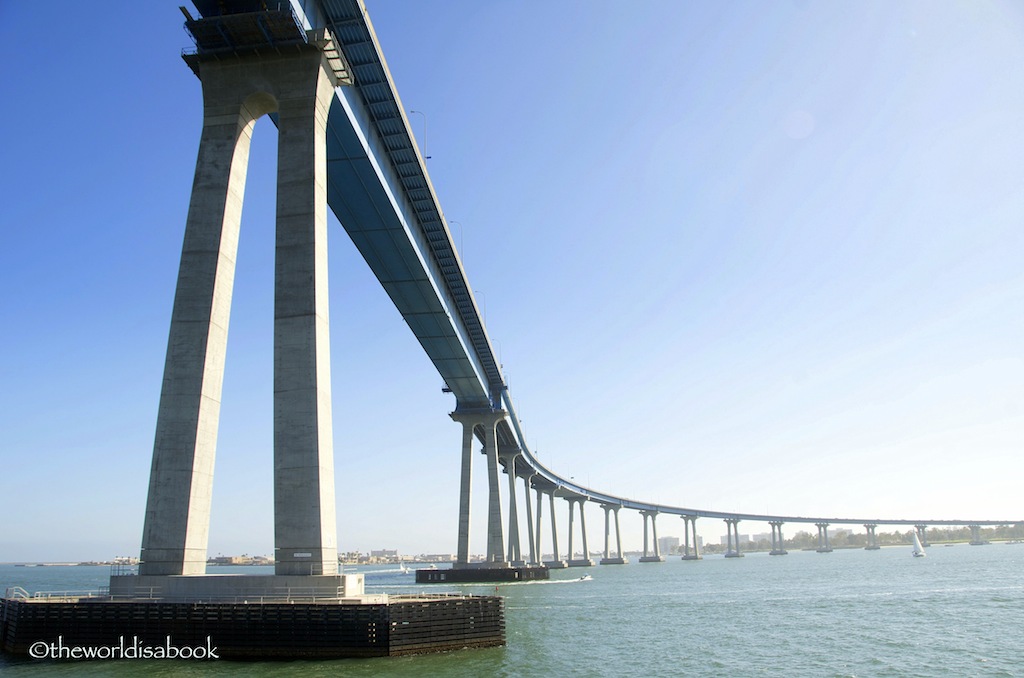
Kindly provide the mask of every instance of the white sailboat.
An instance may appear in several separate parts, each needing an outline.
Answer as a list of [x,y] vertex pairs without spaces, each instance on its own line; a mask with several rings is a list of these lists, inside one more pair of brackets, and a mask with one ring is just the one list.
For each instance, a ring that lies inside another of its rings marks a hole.
[[915,557],[925,557],[926,553],[916,532],[913,532],[913,546],[912,555]]

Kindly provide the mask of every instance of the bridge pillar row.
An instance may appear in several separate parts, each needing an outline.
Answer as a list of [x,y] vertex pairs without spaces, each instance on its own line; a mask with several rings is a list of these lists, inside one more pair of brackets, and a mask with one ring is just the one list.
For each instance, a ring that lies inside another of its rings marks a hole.
[[[684,522],[684,552],[682,558],[684,560],[701,560],[702,557],[700,553],[696,525],[697,516],[683,515],[682,518]],[[692,555],[690,549],[690,541],[691,529],[692,527],[693,545],[693,550]]]
[[274,467],[275,573],[281,575],[336,575],[338,570],[330,376],[327,259],[326,123],[337,80],[326,53],[332,39],[323,35],[290,51],[220,60],[200,53],[187,58],[202,82],[204,117],[173,307],[158,415],[142,542],[140,575],[195,575],[205,573],[215,452],[239,230],[251,139],[256,120],[268,113],[278,113],[278,149],[274,329]]
[[865,546],[865,550],[879,550],[880,548],[877,539],[876,532],[877,524],[866,524],[864,525],[867,535],[867,545]]

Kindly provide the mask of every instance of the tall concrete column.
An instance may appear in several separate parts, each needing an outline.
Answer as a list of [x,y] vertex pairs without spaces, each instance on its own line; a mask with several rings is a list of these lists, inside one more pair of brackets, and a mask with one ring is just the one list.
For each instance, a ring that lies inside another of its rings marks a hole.
[[583,548],[583,560],[589,562],[590,556],[587,535],[584,505],[585,499],[579,500],[580,515],[581,537]]
[[537,507],[535,539],[537,551],[537,562],[541,563],[543,560],[542,533],[543,494],[541,487],[536,487],[536,507]]
[[573,545],[574,519],[574,511],[575,501],[571,498],[566,498],[568,505],[568,531],[567,560],[571,562],[574,558]]
[[609,550],[610,526],[610,515],[611,505],[604,505],[603,508],[605,516],[604,524],[605,528],[604,533],[604,541],[603,560],[607,561],[610,557]]
[[526,517],[526,526],[530,559],[529,564],[534,567],[539,564],[539,556],[533,528],[533,524],[531,494],[531,481],[535,473],[523,478],[525,487],[524,494]]
[[505,562],[499,483],[498,456],[496,434],[497,419],[493,419],[493,424],[486,425],[485,430],[484,450],[487,461],[488,487],[488,520],[486,561],[491,564],[500,564]]
[[514,562],[522,562],[520,539],[515,481],[515,461],[519,454],[519,450],[501,454],[509,479],[509,499],[508,548],[507,552],[508,560]]
[[452,413],[451,417],[463,425],[461,464],[460,492],[458,532],[456,567],[469,565],[470,559],[471,503],[473,445],[475,434],[476,418]]
[[616,552],[618,557],[624,559],[624,555],[622,549],[619,516],[619,507],[615,507],[614,511],[615,515]]
[[649,553],[648,528],[648,523],[649,515],[646,511],[642,511],[641,514],[643,518],[643,557],[648,557]]
[[654,557],[660,558],[660,547],[657,534],[656,521],[657,513],[653,513],[651,516],[651,524],[652,530]]
[[700,555],[700,542],[697,538],[697,516],[691,514],[689,521],[690,525],[693,529],[693,560],[700,560],[703,556]]
[[[275,110],[279,113],[279,136],[275,321],[275,541],[279,564],[301,561],[301,567],[278,566],[277,573],[332,574],[337,572],[326,279],[326,118],[336,82],[321,50],[309,44],[288,53],[222,60],[193,56],[203,86],[204,120],[172,315],[143,533],[141,575],[191,575],[205,572],[213,471],[237,243],[251,135],[255,120]],[[286,390],[289,402],[282,408],[279,395]]]
[[931,545],[927,542],[926,535],[927,525],[920,524],[922,525],[916,525],[914,526],[923,547],[927,547]]
[[557,537],[557,525],[555,511],[555,498],[553,490],[549,495],[549,505],[551,516],[551,526],[553,550],[553,562],[557,562],[560,561]]

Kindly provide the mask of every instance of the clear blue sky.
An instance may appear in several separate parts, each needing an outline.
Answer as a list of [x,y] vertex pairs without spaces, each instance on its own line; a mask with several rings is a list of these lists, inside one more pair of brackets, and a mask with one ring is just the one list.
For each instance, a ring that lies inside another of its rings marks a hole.
[[[405,107],[425,112],[430,172],[502,360],[530,444],[552,470],[608,492],[674,505],[760,513],[990,519],[1024,519],[1024,228],[1024,6],[1014,2],[442,2],[366,1]],[[188,41],[176,3],[123,1],[104,4],[4,2],[0,7],[5,116],[0,132],[3,248],[0,257],[0,460],[5,515],[0,561],[102,558],[138,552],[171,303],[201,123],[200,83],[178,57]],[[341,549],[443,552],[455,549],[460,429],[446,417],[454,403],[419,346],[337,223],[330,242],[335,445]],[[219,442],[210,553],[271,553],[272,280],[275,129],[266,119],[256,127],[237,273]],[[641,545],[640,516],[622,516],[628,549]],[[600,512],[590,507],[591,546],[600,545]],[[682,523],[661,518],[659,535],[682,534]],[[719,521],[700,522],[706,539],[725,533]],[[422,137],[424,117],[413,115],[414,131]]]

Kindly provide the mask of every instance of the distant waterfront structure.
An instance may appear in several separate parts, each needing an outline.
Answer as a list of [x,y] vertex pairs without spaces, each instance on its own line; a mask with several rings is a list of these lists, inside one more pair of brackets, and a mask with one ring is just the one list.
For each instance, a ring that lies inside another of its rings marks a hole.
[[664,554],[672,554],[677,552],[680,544],[680,540],[678,537],[670,536],[666,536],[658,538],[659,551]]

